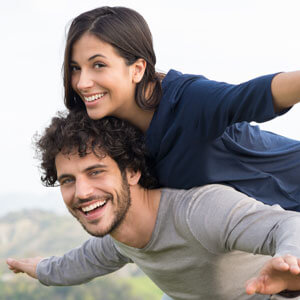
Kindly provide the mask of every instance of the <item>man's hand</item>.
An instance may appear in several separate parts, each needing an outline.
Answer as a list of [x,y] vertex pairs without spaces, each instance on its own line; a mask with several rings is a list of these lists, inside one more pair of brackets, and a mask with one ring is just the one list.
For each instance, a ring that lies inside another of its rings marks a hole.
[[8,268],[14,272],[15,273],[25,273],[30,276],[36,279],[37,279],[37,275],[36,272],[37,264],[44,258],[38,257],[34,257],[36,258],[20,259],[16,259],[8,258],[6,261],[7,265],[8,263]]
[[252,294],[256,293],[261,294],[275,294],[280,292],[284,290],[296,291],[300,291],[300,259],[294,256],[290,255],[284,255],[286,256],[277,257],[273,258],[266,262],[258,276],[247,281],[246,286],[246,290],[247,294]]

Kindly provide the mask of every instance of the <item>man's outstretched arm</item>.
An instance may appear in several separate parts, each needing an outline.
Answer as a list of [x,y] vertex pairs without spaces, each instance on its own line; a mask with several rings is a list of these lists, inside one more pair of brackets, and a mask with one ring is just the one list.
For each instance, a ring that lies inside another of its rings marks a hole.
[[8,258],[6,261],[10,270],[11,270],[15,273],[25,273],[31,277],[37,279],[37,273],[36,271],[38,263],[44,258],[38,257],[34,257],[36,258],[20,259],[16,259]]
[[50,286],[65,286],[82,284],[91,280],[96,277],[104,275],[115,271],[119,269],[127,263],[131,261],[120,254],[114,246],[109,236],[102,238],[92,238],[87,241],[80,247],[74,249],[65,254],[61,257],[57,257],[53,256],[45,259],[39,258],[32,258],[16,260],[17,259],[8,259],[7,263],[10,269],[15,273],[23,272],[30,276],[39,280],[42,284]]
[[210,251],[216,254],[236,250],[257,254],[261,254],[275,256],[267,264],[263,266],[258,277],[254,278],[247,282],[246,289],[247,293],[254,293],[275,294],[284,290],[300,291],[300,272],[299,268],[300,250],[299,230],[300,224],[300,214],[295,212],[285,211],[278,206],[268,206],[232,189],[232,188],[219,185],[211,185],[201,189],[202,193],[194,201],[187,218],[190,222],[189,227],[194,235],[199,241],[203,245]]
[[258,276],[251,279],[247,281],[246,286],[246,292],[251,295],[256,293],[261,294],[276,294],[284,290],[295,291],[300,291],[300,259],[294,256],[290,255],[283,255],[285,256],[275,257],[266,262],[262,268]]

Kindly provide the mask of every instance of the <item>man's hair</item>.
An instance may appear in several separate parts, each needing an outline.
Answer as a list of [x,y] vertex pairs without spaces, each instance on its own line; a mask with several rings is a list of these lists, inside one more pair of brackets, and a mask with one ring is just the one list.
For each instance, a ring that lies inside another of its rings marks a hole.
[[150,165],[151,163],[146,150],[143,133],[137,128],[126,121],[112,117],[108,117],[98,120],[94,120],[90,119],[85,111],[72,111],[68,113],[64,112],[60,112],[52,120],[50,126],[46,128],[43,136],[36,136],[35,140],[37,157],[41,160],[41,166],[42,174],[41,179],[44,185],[49,186],[55,186],[57,179],[57,172],[55,162],[56,155],[60,153],[65,155],[76,154],[83,157],[92,152],[100,158],[107,155],[113,159],[118,164],[119,168],[122,173],[127,169],[141,172],[141,177],[138,183],[145,188],[152,188],[157,187],[157,181],[153,175]]

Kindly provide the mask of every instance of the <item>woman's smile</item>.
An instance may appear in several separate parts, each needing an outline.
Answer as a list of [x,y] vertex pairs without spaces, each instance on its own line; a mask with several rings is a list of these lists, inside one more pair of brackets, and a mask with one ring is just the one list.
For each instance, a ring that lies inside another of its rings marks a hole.
[[72,87],[81,98],[85,105],[89,116],[93,119],[98,119],[110,115],[121,117],[121,114],[131,109],[135,102],[135,90],[136,84],[134,80],[134,64],[130,66],[126,64],[125,59],[118,55],[116,51],[110,44],[103,41],[94,35],[86,33],[78,40],[74,43],[73,48],[71,61],[72,71]]

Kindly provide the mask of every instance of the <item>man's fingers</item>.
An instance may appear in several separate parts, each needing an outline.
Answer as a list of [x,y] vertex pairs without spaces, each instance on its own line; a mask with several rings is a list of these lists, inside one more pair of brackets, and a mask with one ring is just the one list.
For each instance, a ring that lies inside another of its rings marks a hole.
[[261,284],[259,280],[257,279],[259,278],[253,278],[249,279],[246,283],[246,293],[250,295],[255,294],[253,293],[258,293],[260,292]]
[[24,272],[20,267],[20,265],[18,261],[14,259],[9,259],[11,258],[7,259],[8,268],[12,271],[17,274],[18,273],[24,273]]
[[252,278],[246,282],[246,293],[250,295],[254,294],[256,291],[256,289],[255,278]]
[[42,258],[40,257],[35,257],[37,258],[19,259],[20,260],[16,259],[8,258],[6,261],[7,264],[10,270],[11,270],[15,273],[25,273],[34,278],[37,278],[36,271],[36,267],[38,263]]
[[20,264],[19,261],[16,260],[11,258],[8,258],[6,261],[6,262],[11,270],[16,270],[20,268]]
[[18,269],[13,268],[15,267],[9,266],[8,267],[9,269],[15,273],[24,273],[24,272]]
[[296,275],[300,273],[299,260],[294,256],[288,254],[284,256],[275,258],[272,261],[272,265],[274,268],[275,269],[279,271],[287,271],[289,270],[292,274]]

